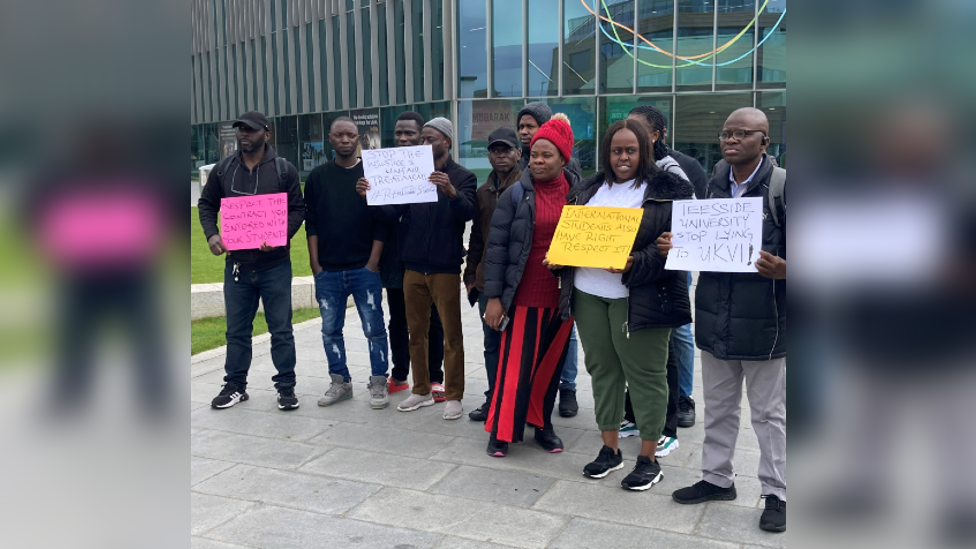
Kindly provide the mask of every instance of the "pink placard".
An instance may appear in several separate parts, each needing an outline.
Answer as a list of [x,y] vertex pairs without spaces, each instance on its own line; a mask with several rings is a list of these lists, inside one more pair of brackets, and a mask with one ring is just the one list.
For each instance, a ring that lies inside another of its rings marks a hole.
[[286,192],[242,197],[222,198],[220,211],[222,240],[227,250],[259,249],[264,241],[271,247],[285,246],[287,242],[288,216],[288,202]]

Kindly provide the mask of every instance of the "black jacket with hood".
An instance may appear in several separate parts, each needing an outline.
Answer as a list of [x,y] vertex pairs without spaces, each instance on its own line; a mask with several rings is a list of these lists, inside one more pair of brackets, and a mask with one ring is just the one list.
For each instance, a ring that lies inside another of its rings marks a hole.
[[[513,203],[513,185],[503,192],[499,199],[492,218],[484,260],[484,295],[488,298],[500,298],[504,310],[509,313],[531,251],[535,220],[535,188],[530,171],[526,170],[521,173],[520,181],[523,195],[517,204]],[[579,181],[575,174],[565,167],[563,172],[571,188],[570,194]],[[560,312],[563,319],[569,320],[569,304],[560,299]],[[562,279],[562,288],[566,288],[566,277],[572,269],[562,269],[558,274]],[[572,283],[570,277],[569,282],[570,288]]]
[[[756,273],[701,272],[696,291],[696,329],[695,340],[698,347],[722,360],[764,361],[786,356],[785,324],[786,320],[786,281],[768,279]],[[778,228],[770,215],[769,186],[773,170],[772,164],[764,159],[762,165],[742,196],[763,198],[762,250],[786,259],[785,218]],[[730,166],[722,162],[709,184],[708,198],[732,198],[729,176]]]
[[287,231],[288,245],[264,253],[258,249],[237,250],[227,253],[227,261],[234,261],[254,271],[265,270],[285,261],[290,261],[290,241],[300,228],[304,220],[305,209],[298,170],[287,160],[280,181],[275,164],[277,155],[273,147],[266,144],[264,157],[252,172],[242,161],[242,154],[239,150],[221,173],[216,167],[211,172],[198,202],[199,216],[205,237],[208,241],[211,236],[219,233],[218,222],[221,198],[246,196],[261,194],[288,193],[288,227]]
[[[621,283],[629,289],[627,323],[620,328],[627,332],[650,328],[675,328],[692,322],[686,275],[683,271],[664,270],[665,258],[657,249],[656,240],[662,233],[671,231],[672,202],[676,200],[688,200],[694,196],[694,189],[689,182],[668,172],[657,170],[645,176],[647,182],[642,203],[644,212],[631,254],[634,259],[631,269],[622,275]],[[568,205],[586,205],[605,182],[605,174],[601,171],[591,176],[572,189],[568,198]],[[576,269],[568,268],[561,269],[569,274],[561,273],[562,283],[559,309],[570,309],[573,292],[573,273]]]

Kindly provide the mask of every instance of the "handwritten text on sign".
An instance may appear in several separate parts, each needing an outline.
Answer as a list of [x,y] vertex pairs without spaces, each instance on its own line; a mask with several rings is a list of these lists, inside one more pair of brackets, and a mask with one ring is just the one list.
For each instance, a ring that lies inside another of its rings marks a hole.
[[548,254],[548,259],[552,264],[582,267],[613,268],[624,268],[637,234],[644,210],[637,208],[621,208],[578,206],[564,206]]
[[435,171],[431,145],[400,147],[388,149],[362,150],[364,174],[370,185],[370,189],[367,193],[367,204],[372,205],[402,204],[436,202],[438,199],[436,186],[427,179]]
[[221,224],[221,237],[227,250],[257,249],[265,242],[272,247],[286,246],[287,242],[288,218],[288,202],[286,193],[269,194],[241,197],[222,198],[220,210]]
[[763,204],[761,196],[751,198],[674,201],[672,216],[673,249],[669,252],[665,268],[672,270],[726,272],[756,272],[755,262],[759,257],[762,239]]

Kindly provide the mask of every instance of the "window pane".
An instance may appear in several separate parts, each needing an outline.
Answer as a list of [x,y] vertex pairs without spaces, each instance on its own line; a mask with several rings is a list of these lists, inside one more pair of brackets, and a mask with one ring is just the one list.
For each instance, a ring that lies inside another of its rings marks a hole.
[[331,51],[326,41],[326,27],[327,21],[325,19],[318,21],[319,29],[319,35],[320,49],[319,53],[320,69],[320,76],[321,102],[319,106],[319,110],[323,110],[328,109],[328,95],[333,92],[329,88],[328,84],[330,80],[328,69],[328,60],[330,59]]
[[309,105],[305,105],[304,111],[309,112],[323,109],[324,107],[320,106],[316,109],[315,78],[313,32],[312,23],[306,25],[306,50],[307,57],[306,62],[307,80],[306,84],[309,98]]
[[432,51],[432,70],[433,74],[432,91],[432,100],[444,100],[444,51],[443,36],[444,32],[443,25],[443,4],[442,0],[430,0],[432,15],[431,27],[432,27],[431,47]]
[[[674,21],[673,0],[638,0],[638,34],[665,52],[673,53]],[[674,57],[652,48],[648,43],[638,37],[638,92],[671,91],[673,71]]]
[[273,113],[277,114],[281,112],[281,104],[278,84],[279,80],[278,45],[278,35],[275,33],[270,36],[272,61],[272,75],[267,79],[270,87],[273,100]]
[[565,113],[570,120],[570,124],[574,134],[574,140],[573,157],[580,162],[584,176],[592,174],[595,170],[597,162],[596,151],[596,97],[590,98],[550,98],[528,99],[528,101],[541,101],[547,103],[555,114],[559,112]]
[[324,133],[322,127],[322,114],[317,114],[299,116],[299,142],[301,149],[301,164],[296,166],[301,173],[305,175],[316,167],[326,162],[324,150]]
[[460,101],[458,105],[458,132],[455,147],[457,151],[457,161],[478,176],[479,184],[484,182],[491,171],[487,153],[488,135],[496,129],[503,127],[516,128],[515,116],[525,103],[521,100],[483,100],[481,101]]
[[346,48],[345,52],[347,56],[348,78],[347,84],[349,91],[349,103],[348,107],[356,106],[358,90],[356,73],[361,70],[356,61],[355,20],[354,13],[350,12],[345,15],[346,19]]
[[767,153],[775,157],[781,167],[786,168],[786,92],[758,92],[757,106],[766,114],[769,121],[770,133],[770,144],[767,149]]
[[634,29],[634,0],[604,0],[606,9],[601,8],[600,13],[614,23],[601,20],[596,23],[602,28],[599,33],[600,43],[600,69],[601,73],[600,84],[600,93],[632,93],[634,81],[634,63],[633,54],[634,36],[632,32],[623,28]]
[[413,46],[412,50],[413,60],[413,69],[414,101],[424,101],[424,63],[425,65],[424,53],[425,49],[423,43],[423,2],[420,0],[414,0],[412,3],[412,14]]
[[[753,51],[755,42],[755,25],[749,27],[755,16],[755,0],[719,0],[718,9],[717,45],[719,49],[729,46],[716,54],[716,87],[722,89],[751,89],[753,80]],[[740,36],[745,28],[750,27]]]
[[294,62],[295,80],[294,85],[296,89],[296,103],[291,112],[299,113],[304,111],[305,107],[303,104],[303,96],[301,84],[301,65],[303,61],[301,57],[300,33],[298,27],[292,29],[291,34],[293,41],[295,61]]
[[522,0],[495,0],[493,4],[492,25],[492,40],[493,96],[504,97],[519,97],[523,96],[522,87]]
[[697,159],[705,169],[710,174],[716,162],[722,158],[717,135],[721,130],[725,121],[732,112],[739,108],[752,106],[752,93],[741,93],[739,94],[717,94],[682,96],[676,97],[675,119],[673,123],[674,131],[674,148]]
[[565,95],[593,94],[595,90],[593,81],[595,76],[595,16],[588,10],[586,6],[577,0],[564,0],[564,24],[563,77],[563,87]]
[[458,88],[458,98],[487,97],[487,32],[487,15],[486,4],[481,0],[458,0],[458,23],[457,32],[459,45],[458,56],[459,77]]
[[397,75],[396,84],[396,103],[401,104],[406,103],[406,71],[405,54],[406,44],[404,35],[405,25],[405,17],[402,0],[395,0],[394,7],[395,57],[396,69],[395,74]]
[[558,95],[558,72],[559,58],[558,53],[559,31],[558,18],[554,18],[552,14],[557,14],[559,9],[558,0],[530,0],[528,4],[528,79],[527,86],[529,95],[548,96]]
[[[672,108],[673,100],[671,96],[661,97],[648,97],[628,96],[626,97],[608,97],[600,98],[600,123],[597,134],[602,139],[609,125],[619,120],[625,119],[633,108],[642,105],[651,105],[661,110],[667,118],[669,126],[672,120]],[[671,139],[667,139],[668,145]]]
[[379,74],[379,98],[381,106],[390,104],[388,84],[388,62],[387,51],[388,45],[386,17],[387,3],[377,4],[377,24],[378,52],[376,52],[376,59],[378,64]]
[[759,83],[786,83],[786,0],[770,0],[765,11],[759,17],[760,40],[767,39],[758,50],[758,63],[757,78]]
[[322,53],[332,55],[335,76],[333,80],[335,103],[336,108],[343,108],[343,97],[342,90],[343,83],[341,75],[341,63],[337,52],[342,52],[340,36],[340,24],[339,16],[332,17],[332,38],[333,43],[331,52],[324,52]]
[[298,151],[298,117],[294,116],[275,117],[276,135],[276,144],[275,148],[278,155],[284,158],[297,167],[299,166]]
[[364,89],[364,106],[373,106],[372,97],[373,90],[372,81],[372,60],[370,12],[370,8],[363,8],[361,12],[361,17],[362,27],[361,31],[362,53],[363,64],[361,70],[363,75]]
[[677,59],[677,86],[679,90],[711,90],[714,57],[711,53],[713,49],[714,5],[711,0],[678,0],[679,11],[678,20],[677,55],[687,59]]
[[292,84],[290,76],[291,61],[289,53],[290,48],[288,42],[289,36],[288,32],[282,31],[280,34],[282,41],[281,45],[283,56],[283,65],[281,68],[281,76],[284,80],[284,100],[281,102],[283,109],[282,113],[290,113],[294,112],[291,102],[291,86]]

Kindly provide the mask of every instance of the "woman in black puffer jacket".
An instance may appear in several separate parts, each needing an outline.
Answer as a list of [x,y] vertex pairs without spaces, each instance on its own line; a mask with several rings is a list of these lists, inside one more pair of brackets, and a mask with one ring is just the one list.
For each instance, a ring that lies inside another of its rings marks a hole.
[[602,142],[602,170],[572,189],[567,204],[633,208],[642,208],[644,212],[632,252],[624,269],[572,268],[570,274],[562,273],[561,305],[568,305],[577,324],[585,355],[585,365],[592,378],[596,417],[605,444],[596,460],[585,467],[584,475],[601,479],[611,471],[622,467],[622,457],[617,448],[619,425],[624,412],[624,385],[629,386],[642,443],[636,467],[621,483],[626,489],[645,490],[661,479],[661,470],[654,457],[658,438],[664,426],[668,397],[666,370],[670,330],[691,322],[691,309],[684,272],[664,270],[665,258],[657,249],[655,241],[662,233],[670,231],[673,200],[692,199],[694,191],[690,183],[656,167],[650,138],[643,124],[630,120],[622,120],[610,126]]

